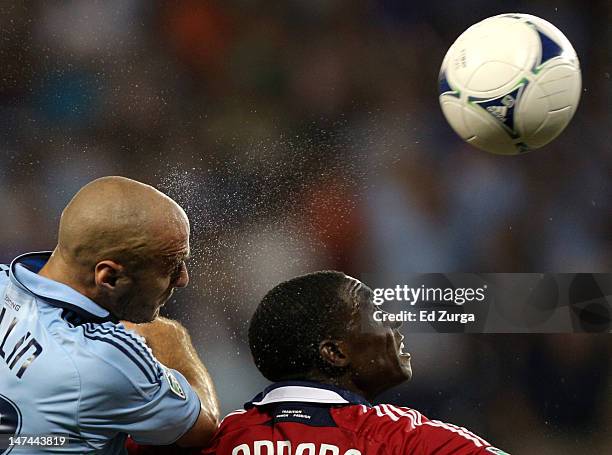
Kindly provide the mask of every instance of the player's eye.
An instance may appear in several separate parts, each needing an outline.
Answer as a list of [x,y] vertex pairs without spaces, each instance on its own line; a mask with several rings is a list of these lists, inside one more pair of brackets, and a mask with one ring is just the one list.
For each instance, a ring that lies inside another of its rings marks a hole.
[[185,265],[185,261],[181,261],[174,266],[171,273],[171,279],[174,281],[179,278]]

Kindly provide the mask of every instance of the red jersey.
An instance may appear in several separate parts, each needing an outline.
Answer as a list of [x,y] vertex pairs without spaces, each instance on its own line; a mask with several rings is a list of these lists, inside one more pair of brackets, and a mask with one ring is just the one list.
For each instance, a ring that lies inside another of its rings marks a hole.
[[363,398],[353,393],[327,385],[302,381],[289,381],[272,385],[245,405],[245,409],[230,413],[222,422],[210,446],[202,451],[202,455],[384,455],[434,454],[475,455],[506,454],[478,436],[462,427],[429,419],[413,409],[386,404],[372,406]]

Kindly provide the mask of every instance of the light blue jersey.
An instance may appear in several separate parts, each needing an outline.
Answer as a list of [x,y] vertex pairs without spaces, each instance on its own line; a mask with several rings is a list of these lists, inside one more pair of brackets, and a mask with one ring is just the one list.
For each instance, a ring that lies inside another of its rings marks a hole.
[[[142,338],[127,330],[104,309],[70,287],[36,274],[49,258],[50,253],[29,253],[16,258],[10,266],[0,265],[0,455],[11,453],[71,453],[122,454],[127,433],[138,443],[161,445],[173,443],[190,429],[200,414],[200,401],[183,376],[176,371],[167,369],[156,360]],[[69,444],[59,448],[60,441],[39,438],[50,434],[65,435],[70,438]],[[27,447],[9,446],[9,442],[29,442],[33,444]]]

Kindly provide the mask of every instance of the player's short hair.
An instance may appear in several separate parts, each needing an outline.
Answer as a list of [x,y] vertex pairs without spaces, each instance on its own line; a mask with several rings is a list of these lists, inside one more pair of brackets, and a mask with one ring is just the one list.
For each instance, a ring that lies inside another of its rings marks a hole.
[[308,379],[308,374],[316,368],[330,376],[342,373],[324,362],[319,353],[319,344],[323,339],[341,337],[345,332],[350,314],[345,290],[348,278],[345,274],[335,271],[321,271],[297,277],[277,285],[264,296],[251,319],[248,335],[250,347],[255,364],[264,377],[272,381],[292,379]]

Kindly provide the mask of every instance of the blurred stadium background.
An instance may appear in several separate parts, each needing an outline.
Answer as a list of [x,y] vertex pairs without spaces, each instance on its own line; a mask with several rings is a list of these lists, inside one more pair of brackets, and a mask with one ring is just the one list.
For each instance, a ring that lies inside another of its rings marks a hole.
[[[336,268],[358,276],[382,276],[390,272],[609,272],[612,263],[610,69],[612,3],[605,1],[550,0],[493,2],[484,0],[413,2],[394,0],[211,1],[81,0],[77,2],[2,2],[0,9],[0,115],[2,130],[0,161],[0,257],[5,263],[21,252],[53,248],[60,210],[80,186],[101,175],[121,174],[159,186],[182,203],[192,219],[193,249],[190,289],[180,292],[166,311],[187,325],[216,382],[224,412],[237,408],[267,383],[252,366],[245,337],[248,318],[264,292],[282,279],[315,269]],[[412,384],[389,392],[384,399],[417,408],[430,417],[461,423],[515,454],[612,454],[612,346],[610,335],[406,335],[415,373]],[[463,144],[444,122],[437,101],[437,70],[447,48],[466,27],[490,15],[516,11],[534,14],[551,21],[569,37],[581,58],[584,92],[577,115],[562,136],[541,151],[515,158],[492,156]]]

